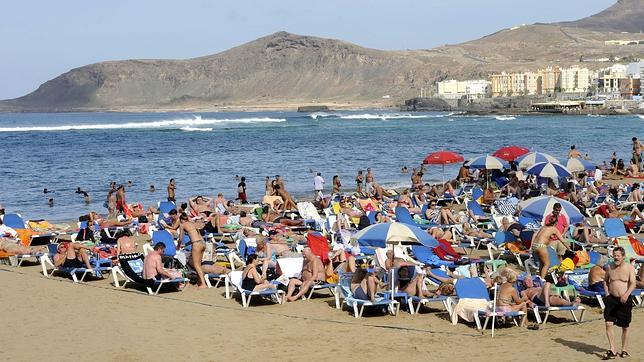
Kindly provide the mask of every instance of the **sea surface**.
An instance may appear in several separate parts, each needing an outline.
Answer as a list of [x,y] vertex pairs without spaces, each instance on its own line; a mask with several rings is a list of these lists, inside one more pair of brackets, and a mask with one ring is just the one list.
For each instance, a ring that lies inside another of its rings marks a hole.
[[[401,173],[401,166],[417,167],[428,153],[445,149],[460,153],[467,158],[490,153],[503,146],[514,144],[550,154],[563,161],[572,143],[596,163],[609,160],[612,152],[628,161],[632,137],[644,138],[644,119],[640,116],[474,116],[445,113],[401,113],[374,110],[367,111],[324,113],[267,112],[247,113],[104,113],[0,114],[0,203],[6,206],[7,212],[17,212],[30,219],[45,218],[54,221],[71,220],[91,210],[106,212],[103,206],[110,180],[123,185],[132,180],[133,186],[127,188],[127,201],[151,205],[166,198],[166,184],[171,177],[176,179],[178,200],[195,195],[215,195],[219,192],[230,198],[236,197],[236,175],[246,176],[250,200],[260,200],[263,194],[265,176],[283,175],[287,188],[295,197],[313,197],[313,172],[321,172],[330,190],[332,175],[339,175],[344,188],[354,189],[357,170],[373,169],[377,181],[390,188],[410,185],[409,176]],[[440,181],[443,175],[441,166],[429,166],[424,181]],[[86,206],[81,195],[73,193],[78,186],[90,193],[93,202]],[[454,176],[459,165],[445,167],[447,176]],[[54,197],[54,206],[48,206],[47,199]],[[157,192],[149,192],[150,185],[155,185]],[[49,194],[42,193],[44,188],[55,191]]]

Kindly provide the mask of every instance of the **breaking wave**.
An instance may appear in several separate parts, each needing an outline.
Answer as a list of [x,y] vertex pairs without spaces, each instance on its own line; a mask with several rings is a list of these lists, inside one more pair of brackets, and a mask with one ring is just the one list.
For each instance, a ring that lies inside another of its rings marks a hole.
[[267,123],[275,123],[286,122],[286,119],[280,118],[247,118],[225,119],[202,118],[201,116],[196,116],[192,118],[141,122],[116,123],[100,124],[76,124],[52,126],[33,126],[11,127],[0,127],[0,132],[23,132],[46,131],[92,130],[134,129],[166,129],[179,128],[186,131],[203,131],[213,129],[201,128],[197,128],[197,126],[219,125],[226,124],[244,124]]

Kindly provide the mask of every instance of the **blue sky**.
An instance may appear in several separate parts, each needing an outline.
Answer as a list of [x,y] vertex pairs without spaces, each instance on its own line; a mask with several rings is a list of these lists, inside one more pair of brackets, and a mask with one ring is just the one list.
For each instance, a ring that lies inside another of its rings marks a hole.
[[613,4],[616,0],[415,0],[382,1],[378,0],[328,0],[324,1],[282,0],[231,1],[227,0],[194,0],[176,1],[166,0],[104,1],[70,0],[52,1],[17,0],[4,3],[0,15],[0,99],[19,97],[34,90],[42,83],[73,68],[100,61],[139,58],[188,58],[213,54],[275,32],[283,30],[294,33],[340,39],[367,47],[382,49],[417,49],[457,43],[478,38],[503,28],[525,23],[573,20],[593,14]]

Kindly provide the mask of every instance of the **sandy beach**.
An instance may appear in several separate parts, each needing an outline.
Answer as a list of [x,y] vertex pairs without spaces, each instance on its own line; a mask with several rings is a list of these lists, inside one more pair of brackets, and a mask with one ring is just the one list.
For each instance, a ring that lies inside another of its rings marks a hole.
[[[335,310],[331,296],[321,292],[312,300],[279,305],[258,301],[248,309],[242,309],[240,301],[224,299],[224,288],[201,290],[189,285],[184,292],[163,292],[158,296],[149,296],[136,289],[117,290],[110,283],[112,279],[92,280],[78,285],[59,275],[48,279],[40,275],[38,266],[15,268],[0,265],[0,282],[4,287],[0,299],[5,308],[3,318],[5,326],[0,333],[0,338],[4,341],[2,355],[5,360],[28,361],[46,357],[60,361],[84,359],[101,360],[221,360],[225,359],[262,360],[391,360],[452,360],[457,359],[510,361],[519,358],[530,361],[547,359],[577,361],[597,359],[606,349],[603,322],[599,307],[587,307],[585,323],[573,324],[567,314],[555,314],[540,331],[507,326],[498,329],[493,340],[488,329],[483,336],[473,326],[460,322],[454,327],[447,319],[447,313],[442,310],[423,308],[420,315],[413,316],[403,311],[396,317],[371,314],[357,320],[347,311]],[[642,351],[637,341],[644,338],[643,309],[635,309],[633,319],[630,351],[634,361],[640,360]]]

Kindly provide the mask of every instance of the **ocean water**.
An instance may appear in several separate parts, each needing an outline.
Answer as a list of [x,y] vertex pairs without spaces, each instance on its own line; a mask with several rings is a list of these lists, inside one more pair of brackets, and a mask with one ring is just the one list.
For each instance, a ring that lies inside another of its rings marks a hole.
[[[176,178],[178,199],[183,200],[192,195],[215,195],[219,192],[230,198],[236,196],[236,175],[247,177],[249,199],[258,201],[263,194],[264,177],[279,174],[285,179],[287,189],[296,197],[312,197],[314,172],[322,172],[329,190],[333,175],[339,175],[344,188],[354,188],[357,170],[371,167],[378,182],[389,187],[410,185],[409,176],[400,173],[401,166],[417,167],[428,153],[443,149],[458,152],[468,158],[493,152],[504,145],[514,144],[551,154],[563,161],[572,143],[583,153],[588,153],[595,164],[609,159],[613,151],[626,160],[630,157],[631,136],[643,137],[644,119],[638,116],[469,116],[446,113],[398,113],[386,111],[359,111],[328,113],[264,112],[258,113],[84,113],[34,114],[0,114],[0,202],[6,206],[8,212],[20,212],[27,218],[45,218],[55,221],[74,219],[90,210],[105,212],[103,205],[110,180],[123,184],[133,180],[133,186],[127,188],[127,201],[150,205],[166,198],[165,186],[170,178]],[[429,166],[425,175],[425,181],[439,181],[443,178],[441,166]],[[93,200],[86,206],[81,196],[74,193],[76,186],[88,191]],[[457,172],[458,165],[445,167],[445,174],[452,176]],[[54,207],[47,206],[48,197],[54,197]],[[156,193],[147,191],[152,183],[157,189]],[[53,194],[43,194],[43,188],[54,190]]]

